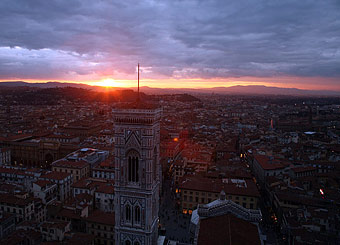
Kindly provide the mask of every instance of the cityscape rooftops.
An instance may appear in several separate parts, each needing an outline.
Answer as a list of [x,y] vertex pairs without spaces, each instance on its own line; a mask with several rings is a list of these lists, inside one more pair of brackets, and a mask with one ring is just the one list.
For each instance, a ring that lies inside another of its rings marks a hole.
[[286,164],[283,164],[283,163],[276,160],[271,160],[268,156],[262,155],[255,155],[254,157],[256,160],[264,170],[271,170],[278,169],[282,169],[286,167]]
[[220,193],[223,189],[225,193],[233,195],[250,196],[259,197],[260,195],[257,188],[255,184],[252,180],[246,179],[247,180],[227,179],[222,180],[220,179],[211,179],[195,176],[184,176],[178,186],[182,189],[201,191],[219,193]]
[[90,222],[97,223],[114,226],[115,224],[115,213],[106,213],[102,211],[98,210],[96,210],[85,219]]
[[65,160],[61,159],[61,160],[56,161],[52,163],[52,166],[55,167],[72,168],[76,168],[81,169],[87,166],[89,166],[89,163],[83,160],[77,161],[73,161]]
[[33,183],[41,187],[42,188],[44,188],[51,185],[53,185],[55,184],[47,180],[38,180],[34,182]]
[[0,195],[0,203],[9,203],[13,205],[24,206],[29,204],[33,202],[33,197],[17,197],[16,195],[4,193]]
[[61,172],[50,171],[52,172],[49,172],[40,176],[40,177],[44,179],[44,178],[48,179],[57,180],[61,180],[68,179],[66,178],[73,176],[69,173]]

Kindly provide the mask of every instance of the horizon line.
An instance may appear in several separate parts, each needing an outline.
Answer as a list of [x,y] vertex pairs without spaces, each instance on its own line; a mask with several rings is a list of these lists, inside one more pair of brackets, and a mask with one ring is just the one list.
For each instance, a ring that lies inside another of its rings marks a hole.
[[[217,86],[208,86],[202,87],[204,86],[186,87],[168,87],[150,86],[146,85],[144,86],[140,86],[141,88],[162,89],[169,89],[167,90],[180,89],[200,90],[207,89],[221,88],[244,87],[264,87],[268,88],[289,89],[294,89],[304,91],[309,91],[338,92],[340,93],[340,90],[324,89],[316,89],[302,88],[290,86],[286,86],[259,84],[232,84],[234,85],[226,86],[219,85]],[[16,82],[21,82],[31,84],[44,84],[51,83],[70,84],[83,85],[93,87],[107,88],[114,89],[138,89],[138,86],[121,86],[94,84],[99,82],[82,82],[76,81],[54,80],[36,80],[32,81],[28,79],[29,80],[0,80],[0,84],[1,83],[9,82],[7,83]]]

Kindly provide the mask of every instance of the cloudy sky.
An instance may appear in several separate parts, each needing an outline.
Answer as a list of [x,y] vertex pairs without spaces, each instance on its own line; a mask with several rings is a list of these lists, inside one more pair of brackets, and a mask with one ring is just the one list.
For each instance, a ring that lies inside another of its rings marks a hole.
[[334,0],[167,0],[115,0],[0,0],[0,80],[48,81],[53,80],[83,82],[94,84],[111,81],[114,86],[131,86],[136,77],[136,64],[140,61],[142,68],[141,76],[145,85],[163,87],[205,87],[256,84],[313,89],[325,89],[340,90],[340,0]]

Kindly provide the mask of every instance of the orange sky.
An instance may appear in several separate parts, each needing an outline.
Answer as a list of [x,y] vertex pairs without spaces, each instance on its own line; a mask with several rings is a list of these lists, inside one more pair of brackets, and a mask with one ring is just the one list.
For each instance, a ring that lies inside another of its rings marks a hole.
[[[266,77],[262,78],[256,77],[243,77],[239,78],[234,78],[224,79],[220,78],[212,79],[204,79],[200,78],[194,79],[140,79],[140,86],[147,86],[155,88],[200,88],[223,87],[227,87],[239,85],[247,86],[248,85],[260,85],[287,88],[294,88],[310,90],[329,90],[340,91],[340,87],[339,83],[336,79],[316,77],[309,78],[293,77]],[[124,79],[115,79],[111,77],[106,77],[99,80],[83,81],[53,80],[42,80],[24,79],[24,81],[32,83],[39,82],[57,81],[61,82],[80,83],[96,86],[119,87],[125,88],[132,87],[136,87],[137,83],[136,79],[122,80]],[[2,80],[6,82],[10,80]]]

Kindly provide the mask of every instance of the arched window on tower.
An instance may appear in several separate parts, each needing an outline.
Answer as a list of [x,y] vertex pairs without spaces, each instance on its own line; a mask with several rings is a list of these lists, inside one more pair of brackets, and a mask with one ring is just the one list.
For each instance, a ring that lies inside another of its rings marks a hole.
[[140,224],[141,220],[141,210],[139,206],[135,206],[134,215],[134,220],[136,224]]
[[132,151],[128,153],[128,169],[127,173],[128,175],[127,177],[129,182],[139,182],[139,157],[137,152],[136,151]]
[[140,244],[137,240],[136,242],[135,240],[134,245],[140,245]]
[[131,207],[128,203],[125,207],[125,219],[127,222],[131,222]]
[[139,182],[139,161],[138,157],[136,157],[135,162],[135,182]]
[[127,240],[125,241],[125,245],[131,245],[131,241]]
[[132,175],[131,170],[132,172],[132,158],[130,155],[128,158],[128,181],[131,182]]

